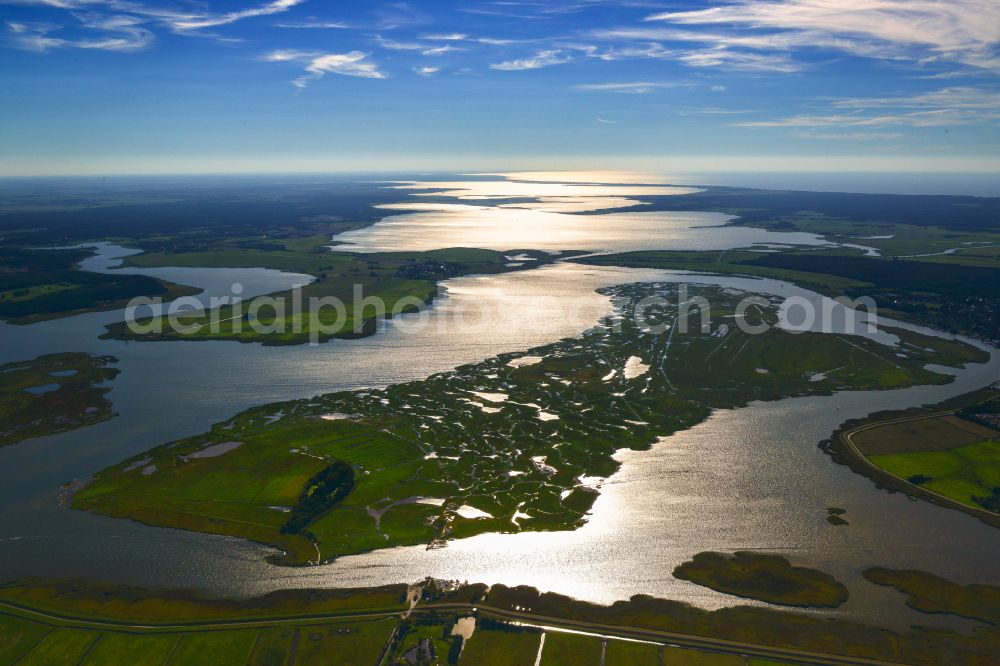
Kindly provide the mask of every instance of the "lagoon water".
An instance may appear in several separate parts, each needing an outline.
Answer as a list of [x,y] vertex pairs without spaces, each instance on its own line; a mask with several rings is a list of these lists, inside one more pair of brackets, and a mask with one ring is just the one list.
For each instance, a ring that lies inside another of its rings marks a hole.
[[[643,592],[713,607],[742,602],[671,577],[672,568],[699,551],[748,549],[784,553],[797,563],[818,566],[838,575],[852,588],[852,599],[839,613],[871,620],[909,622],[899,594],[864,583],[859,573],[870,565],[922,568],[964,582],[1000,583],[994,556],[1000,549],[1000,532],[968,516],[877,489],[871,482],[834,463],[816,446],[842,422],[875,411],[933,402],[992,383],[1000,374],[1000,356],[960,372],[953,384],[885,392],[849,392],[826,397],[796,398],[717,412],[706,422],[662,440],[651,451],[621,453],[622,469],[605,482],[589,523],[575,532],[487,535],[451,542],[445,549],[401,548],[342,558],[330,564],[304,568],[279,568],[264,561],[269,549],[243,540],[159,529],[70,510],[60,505],[60,485],[167,441],[198,433],[250,405],[417,379],[504,352],[523,350],[581,332],[611,312],[611,304],[594,289],[624,282],[688,281],[781,295],[816,296],[787,283],[746,278],[695,276],[651,270],[602,268],[560,262],[543,268],[493,276],[472,276],[446,281],[447,294],[426,312],[388,322],[376,336],[309,347],[267,347],[225,342],[129,343],[97,339],[105,324],[121,319],[121,312],[97,313],[21,327],[0,324],[0,357],[6,363],[60,350],[116,355],[121,371],[109,395],[119,416],[105,423],[0,449],[0,577],[79,576],[149,586],[194,587],[213,594],[246,595],[287,587],[336,587],[408,582],[428,576],[495,583],[526,584],[604,603]],[[209,288],[205,295],[227,295],[232,279],[243,280],[249,294],[288,288],[305,278],[269,271],[161,269],[160,277]],[[122,250],[105,244],[89,266],[103,271]],[[826,507],[844,507],[849,526],[835,527],[826,523]]]
[[619,252],[665,249],[680,250],[724,250],[759,245],[783,244],[794,245],[824,245],[824,241],[814,234],[798,232],[780,232],[726,225],[735,218],[720,213],[700,212],[628,212],[585,215],[571,214],[565,211],[580,212],[580,208],[605,205],[610,202],[557,199],[545,199],[537,204],[488,205],[413,203],[380,206],[388,210],[409,212],[385,218],[369,227],[341,234],[335,239],[343,249],[360,252],[384,252],[396,250],[428,250],[453,247],[474,247],[498,250],[527,249],[552,251],[573,250]]

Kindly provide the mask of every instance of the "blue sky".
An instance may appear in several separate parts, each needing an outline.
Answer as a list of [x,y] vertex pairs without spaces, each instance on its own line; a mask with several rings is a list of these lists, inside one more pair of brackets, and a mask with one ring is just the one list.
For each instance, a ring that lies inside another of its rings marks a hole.
[[861,0],[603,1],[335,2],[287,0],[235,2],[170,0],[0,0],[0,175],[154,172],[556,168],[651,168],[677,171],[763,169],[1000,171],[1000,4],[994,0]]

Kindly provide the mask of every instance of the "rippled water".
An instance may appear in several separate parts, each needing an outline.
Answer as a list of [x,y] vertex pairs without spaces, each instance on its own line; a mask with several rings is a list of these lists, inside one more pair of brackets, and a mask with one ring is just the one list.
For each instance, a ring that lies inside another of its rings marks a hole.
[[[373,585],[417,579],[427,575],[490,582],[528,584],[603,603],[645,592],[711,606],[733,604],[733,599],[672,578],[673,567],[701,550],[759,549],[789,553],[795,561],[824,567],[854,584],[856,597],[847,611],[867,618],[883,612],[887,600],[857,578],[862,568],[873,565],[925,567],[960,580],[997,581],[992,553],[1000,546],[1000,533],[964,515],[876,490],[870,482],[833,463],[815,446],[843,420],[872,411],[933,401],[985,384],[998,375],[999,363],[971,367],[954,385],[875,393],[846,393],[831,397],[793,399],[719,412],[704,424],[665,439],[650,452],[622,452],[623,469],[604,484],[590,523],[576,532],[486,535],[451,543],[447,549],[401,548],[344,558],[328,565],[301,569],[277,568],[262,561],[267,549],[239,540],[154,528],[58,508],[57,485],[168,440],[195,433],[249,405],[337,390],[418,378],[506,351],[524,349],[577,333],[610,310],[609,302],[593,290],[615,283],[638,281],[694,281],[788,295],[809,293],[786,283],[746,278],[697,277],[654,271],[558,264],[529,272],[448,281],[448,296],[430,311],[421,335],[412,335],[396,321],[375,337],[311,347],[272,348],[226,343],[129,343],[93,340],[94,328],[67,319],[44,325],[71,337],[87,351],[117,354],[123,372],[110,395],[121,416],[90,428],[0,449],[0,465],[12,480],[0,488],[0,558],[6,578],[28,575],[80,575],[145,585],[197,587],[220,594],[246,594],[288,587]],[[836,529],[825,521],[827,506],[845,507],[850,526]],[[466,335],[468,322],[505,315],[509,317]],[[535,326],[525,326],[524,303],[535,303]],[[578,322],[563,317],[569,302],[580,315]]]
[[[1000,547],[1000,532],[963,514],[877,490],[871,482],[834,463],[815,446],[845,420],[875,411],[933,402],[991,383],[1000,375],[1000,358],[968,368],[953,385],[786,400],[717,412],[706,423],[664,439],[649,452],[621,452],[622,470],[605,482],[589,523],[575,532],[486,535],[453,542],[445,549],[399,548],[344,558],[328,565],[296,569],[275,567],[263,561],[268,549],[240,540],[149,527],[60,508],[58,487],[161,443],[200,432],[250,405],[421,378],[503,352],[523,350],[580,333],[612,310],[608,299],[595,293],[599,287],[635,281],[688,281],[784,295],[816,296],[787,283],[746,278],[693,276],[660,271],[591,267],[562,263],[524,272],[448,280],[447,293],[429,312],[391,322],[375,337],[311,347],[268,347],[221,342],[129,343],[96,339],[106,323],[120,320],[121,312],[97,313],[23,327],[0,325],[0,361],[13,361],[57,351],[81,351],[118,356],[121,371],[109,394],[120,416],[99,425],[0,449],[0,578],[77,575],[149,586],[194,587],[218,594],[250,594],[291,587],[371,585],[415,580],[428,575],[493,583],[526,584],[604,603],[642,592],[715,607],[739,601],[671,577],[674,566],[703,550],[762,549],[829,570],[850,583],[853,598],[841,612],[866,619],[906,618],[897,595],[862,582],[859,572],[871,565],[924,568],[957,580],[1000,583],[994,556]],[[256,270],[135,269],[140,272],[209,288],[204,297],[228,294],[232,280],[243,281],[247,294],[287,289],[307,277]],[[817,239],[728,227],[694,228],[698,222],[720,223],[721,217],[655,218],[662,238],[703,248],[745,246],[748,231],[768,238],[749,242],[813,242]],[[588,224],[604,224],[623,242],[619,249],[643,243],[640,227],[661,214],[570,215],[487,207],[485,227],[498,224],[496,215],[555,215]],[[365,229],[368,243],[402,243],[432,216],[447,216],[447,211],[422,211]],[[525,224],[520,241],[503,246],[543,248],[543,234]],[[106,244],[88,266],[103,270],[123,250]],[[827,506],[845,507],[849,527],[833,527],[824,520]],[[390,240],[385,225],[397,223],[411,230]],[[445,231],[438,230],[431,245],[447,246]],[[454,233],[454,224],[436,217],[443,230]],[[550,249],[567,249],[559,239]]]

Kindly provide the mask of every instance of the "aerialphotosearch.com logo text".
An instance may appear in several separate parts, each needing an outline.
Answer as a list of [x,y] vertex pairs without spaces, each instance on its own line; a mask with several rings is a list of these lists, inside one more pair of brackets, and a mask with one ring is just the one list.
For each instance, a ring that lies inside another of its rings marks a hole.
[[[745,334],[760,335],[776,327],[791,333],[813,332],[870,335],[878,331],[876,302],[866,297],[856,299],[795,295],[770,300],[758,294],[747,294],[732,307],[731,299],[725,308],[714,308],[705,294],[692,294],[688,284],[649,284],[652,293],[628,306],[625,311],[611,312],[607,301],[592,298],[531,294],[513,301],[494,298],[469,298],[432,309],[429,302],[412,295],[391,299],[365,294],[363,285],[354,284],[349,302],[332,295],[306,297],[300,286],[280,295],[266,295],[242,299],[243,285],[234,282],[230,295],[209,297],[206,303],[191,295],[166,302],[157,297],[132,298],[125,311],[125,327],[135,337],[208,338],[245,337],[248,331],[263,340],[280,337],[316,345],[333,337],[359,337],[374,332],[382,321],[392,319],[394,328],[404,334],[422,334],[435,327],[441,332],[474,335],[503,325],[542,336],[548,331],[585,331],[604,319],[609,332],[620,333],[626,325],[651,334],[679,333],[724,334],[734,326]],[[726,322],[713,328],[713,317],[724,311]]]

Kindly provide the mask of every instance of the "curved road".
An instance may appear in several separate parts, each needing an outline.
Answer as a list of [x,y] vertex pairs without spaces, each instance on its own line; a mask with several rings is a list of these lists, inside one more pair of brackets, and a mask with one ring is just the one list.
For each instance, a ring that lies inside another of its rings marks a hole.
[[[897,482],[903,491],[916,497],[971,514],[994,525],[1000,519],[1000,515],[984,509],[965,504],[955,499],[912,483],[879,467],[869,460],[855,443],[853,437],[859,433],[880,427],[950,415],[962,408],[920,414],[864,424],[841,433],[840,438],[844,443],[849,453],[854,459],[870,469]],[[994,400],[995,396],[973,404],[977,405]]]
[[773,660],[804,666],[906,666],[902,663],[822,653],[792,648],[784,648],[660,630],[614,625],[588,621],[554,617],[528,612],[467,603],[434,602],[421,605],[409,610],[376,610],[339,614],[332,613],[307,616],[214,621],[172,624],[134,624],[120,621],[88,619],[42,611],[0,600],[0,611],[23,617],[38,619],[61,626],[97,630],[113,630],[134,633],[165,633],[207,631],[237,628],[261,628],[283,624],[305,624],[321,621],[369,620],[399,618],[408,613],[445,611],[483,615],[547,628],[564,629],[595,634],[611,638],[633,639],[681,647]]

